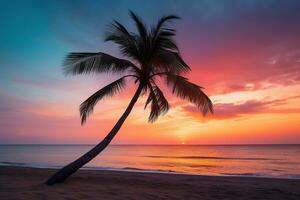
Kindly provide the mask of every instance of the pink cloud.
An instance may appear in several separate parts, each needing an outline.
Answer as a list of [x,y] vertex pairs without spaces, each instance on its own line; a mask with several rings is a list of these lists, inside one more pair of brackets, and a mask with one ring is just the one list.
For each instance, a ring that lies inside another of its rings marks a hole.
[[[280,108],[280,106],[283,106],[287,104],[289,100],[294,99],[299,99],[300,97],[300,96],[295,96],[288,98],[284,99],[268,100],[249,100],[243,103],[218,103],[214,105],[214,114],[208,119],[215,119],[219,120],[236,118],[240,118],[244,116],[253,114],[270,113],[300,113],[300,109],[299,107],[286,109],[288,108]],[[196,117],[202,120],[205,120],[201,114],[199,114],[199,110],[196,107],[192,106],[185,106],[184,111],[188,113],[188,114]]]

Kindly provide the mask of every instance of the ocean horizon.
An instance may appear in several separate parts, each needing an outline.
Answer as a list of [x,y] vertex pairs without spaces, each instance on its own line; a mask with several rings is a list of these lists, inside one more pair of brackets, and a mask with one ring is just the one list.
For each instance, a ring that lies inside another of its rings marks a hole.
[[[129,144],[117,144],[109,146],[106,150],[81,169],[96,170],[138,171],[143,172],[174,173],[200,175],[227,176],[241,176],[264,177],[285,178],[300,179],[300,144],[235,144],[183,145],[151,145]],[[43,168],[60,168],[77,158],[95,145],[88,144],[0,144],[0,166],[13,166]]]

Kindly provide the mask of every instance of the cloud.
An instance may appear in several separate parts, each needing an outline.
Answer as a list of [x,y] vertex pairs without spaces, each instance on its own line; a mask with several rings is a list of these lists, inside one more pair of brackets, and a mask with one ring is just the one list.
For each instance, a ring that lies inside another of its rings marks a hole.
[[201,114],[200,116],[199,111],[196,107],[188,105],[183,107],[183,109],[186,113],[203,121],[208,120],[224,120],[238,118],[255,114],[270,113],[300,113],[300,107],[290,108],[283,107],[286,106],[290,100],[299,99],[300,96],[293,96],[288,98],[283,99],[267,100],[249,100],[242,103],[218,103],[214,105],[214,114],[210,116],[206,120]]

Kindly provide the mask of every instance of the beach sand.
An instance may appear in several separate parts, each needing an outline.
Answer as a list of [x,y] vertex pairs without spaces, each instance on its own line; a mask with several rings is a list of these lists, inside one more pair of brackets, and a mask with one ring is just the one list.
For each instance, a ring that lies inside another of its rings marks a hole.
[[285,199],[300,199],[300,180],[264,178],[208,176],[151,173],[129,172],[105,171],[93,171],[81,170],[75,174],[63,184],[57,184],[53,186],[48,186],[42,183],[56,170],[50,169],[44,169],[16,167],[0,167],[0,200],[15,200],[24,199],[28,200],[35,199],[63,200],[82,199],[147,199],[200,199],[204,200],[209,199]]

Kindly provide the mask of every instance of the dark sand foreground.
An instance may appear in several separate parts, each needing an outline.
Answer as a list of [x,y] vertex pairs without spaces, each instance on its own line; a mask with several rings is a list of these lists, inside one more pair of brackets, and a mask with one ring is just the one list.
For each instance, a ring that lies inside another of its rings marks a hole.
[[47,186],[42,183],[55,171],[48,169],[39,169],[15,167],[0,167],[0,200],[13,200],[24,199],[28,200],[35,199],[42,199],[57,200],[62,199],[66,200],[79,199],[143,199],[226,199],[281,199],[285,200],[290,199],[300,200],[300,180],[260,178],[232,177],[197,176],[187,175],[160,174],[148,173],[125,172],[105,171],[80,171],[74,175],[64,183],[51,186]]

